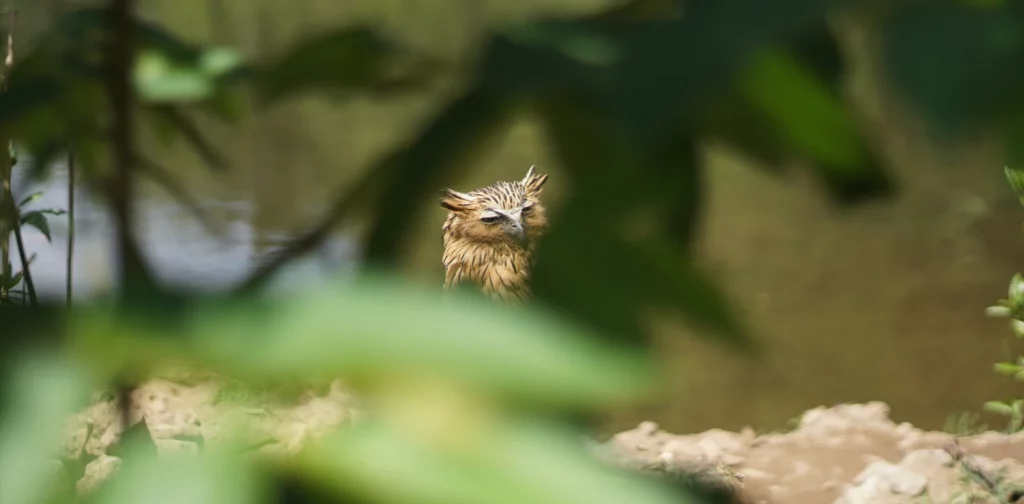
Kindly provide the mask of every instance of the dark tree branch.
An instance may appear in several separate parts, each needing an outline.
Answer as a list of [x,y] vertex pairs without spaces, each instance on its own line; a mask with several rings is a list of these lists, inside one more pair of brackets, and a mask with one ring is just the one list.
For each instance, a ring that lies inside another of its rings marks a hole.
[[312,251],[327,239],[335,227],[356,208],[364,203],[374,194],[378,192],[383,182],[389,178],[393,171],[394,162],[388,162],[381,166],[374,166],[371,172],[335,199],[334,203],[325,216],[313,229],[294,239],[287,245],[275,253],[243,282],[239,286],[235,291],[236,295],[251,294],[263,288],[280,268],[291,261]]
[[134,161],[133,114],[135,99],[132,87],[131,72],[134,54],[135,34],[133,16],[134,0],[111,0],[107,49],[106,86],[112,110],[112,125],[111,138],[114,168],[106,187],[106,191],[116,223],[117,233],[117,247],[119,255],[122,299],[130,299],[151,290],[155,285],[134,235],[134,214],[132,206],[135,190],[133,165]]
[[[121,307],[125,306],[125,302],[152,292],[154,284],[134,236],[134,214],[132,206],[134,193],[133,166],[134,161],[133,136],[133,122],[134,96],[131,77],[135,38],[133,17],[134,9],[134,0],[111,0],[107,36],[105,79],[112,112],[112,129],[110,139],[113,157],[113,172],[107,183],[106,192],[115,219],[120,268]],[[117,388],[118,406],[125,433],[130,425],[134,383],[122,376]]]
[[140,174],[155,182],[171,195],[179,204],[193,215],[208,234],[215,236],[219,235],[217,227],[207,214],[182,185],[175,180],[168,169],[156,162],[138,153],[136,159],[137,166],[141,169]]

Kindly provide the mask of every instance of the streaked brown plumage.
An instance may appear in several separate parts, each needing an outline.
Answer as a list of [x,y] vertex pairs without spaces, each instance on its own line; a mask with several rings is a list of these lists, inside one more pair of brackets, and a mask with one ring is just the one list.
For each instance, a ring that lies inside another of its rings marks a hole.
[[473,283],[486,295],[504,302],[519,304],[530,298],[528,279],[537,244],[548,224],[540,198],[547,176],[535,174],[532,165],[523,180],[512,182],[501,182],[466,193],[445,189],[440,205],[450,211],[443,225],[443,263],[445,267],[445,290],[463,283]]

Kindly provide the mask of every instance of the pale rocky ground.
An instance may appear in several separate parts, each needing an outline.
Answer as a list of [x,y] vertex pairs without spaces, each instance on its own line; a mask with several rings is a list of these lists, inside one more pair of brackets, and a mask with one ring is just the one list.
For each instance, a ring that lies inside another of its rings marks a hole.
[[[647,421],[596,446],[597,454],[627,466],[651,469],[701,465],[732,476],[746,503],[814,504],[991,503],[1015,502],[1014,484],[1024,484],[1024,434],[1007,435],[991,432],[959,438],[947,433],[922,431],[909,424],[894,424],[884,403],[815,408],[804,413],[794,431],[758,435],[750,428],[738,433],[716,430],[690,435],[674,435]],[[262,453],[293,453],[304,443],[354,419],[354,400],[337,382],[319,396],[309,392],[290,405],[254,407],[218,399],[218,385],[210,383],[187,386],[164,380],[153,380],[135,390],[132,420],[145,419],[160,452],[198,451],[197,438],[216,443],[230,418],[248,418],[252,436]],[[79,491],[87,491],[117,469],[118,459],[106,453],[120,433],[120,423],[113,399],[99,402],[69,421],[69,449],[82,448],[97,459],[87,465],[85,475],[77,484]],[[971,483],[969,473],[979,476]]]

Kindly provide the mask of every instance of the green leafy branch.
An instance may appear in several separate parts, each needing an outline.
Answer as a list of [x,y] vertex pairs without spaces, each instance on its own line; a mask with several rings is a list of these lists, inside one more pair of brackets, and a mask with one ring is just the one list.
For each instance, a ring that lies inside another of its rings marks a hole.
[[[990,316],[1011,319],[1009,324],[1012,334],[1019,340],[1024,338],[1024,276],[1017,272],[1011,279],[1007,292],[1007,298],[998,300],[996,304],[987,308],[986,313]],[[1006,431],[1010,433],[1018,432],[1024,428],[1024,399],[1014,399],[1006,402],[998,401],[985,402],[984,410],[1007,417],[1008,421]],[[994,371],[1000,375],[1012,377],[1016,381],[1024,382],[1024,356],[1018,356],[1015,361],[996,363],[993,367]],[[1004,173],[1009,184],[1024,204],[1024,173],[1008,166],[1004,168]]]
[[[30,303],[35,306],[35,287],[32,281],[29,266],[35,258],[34,254],[30,257],[26,257],[22,238],[20,236],[20,228],[29,227],[36,229],[45,237],[48,242],[52,241],[51,230],[49,222],[50,217],[66,215],[66,211],[56,208],[49,208],[30,210],[25,210],[28,205],[42,196],[42,192],[36,192],[22,199],[17,205],[13,220],[17,223],[18,233],[16,237],[19,253],[22,257],[22,268],[9,276],[2,279],[3,287],[0,292],[19,295],[22,307]],[[16,304],[15,299],[8,297],[0,298],[0,305],[12,306]],[[13,265],[8,264],[7,271],[13,271]],[[15,290],[20,284],[24,288],[20,290]]]

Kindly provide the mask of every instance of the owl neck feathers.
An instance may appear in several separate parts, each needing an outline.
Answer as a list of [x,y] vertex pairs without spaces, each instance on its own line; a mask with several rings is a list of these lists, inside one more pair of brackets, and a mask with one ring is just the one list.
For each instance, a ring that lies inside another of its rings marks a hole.
[[533,245],[525,248],[506,243],[485,243],[472,242],[461,237],[455,232],[445,233],[443,260],[446,272],[445,277],[445,288],[451,288],[457,285],[467,283],[474,284],[486,295],[504,302],[521,303],[530,298],[530,291],[528,281],[533,255]]

